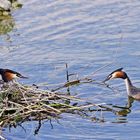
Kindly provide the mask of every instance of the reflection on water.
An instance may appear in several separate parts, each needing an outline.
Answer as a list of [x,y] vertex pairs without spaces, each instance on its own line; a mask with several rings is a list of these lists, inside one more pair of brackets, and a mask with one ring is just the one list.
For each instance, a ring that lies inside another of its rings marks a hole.
[[[9,52],[1,51],[0,53],[1,67],[7,67],[26,74],[31,78],[28,81],[29,84],[35,83],[36,84],[47,82],[49,84],[54,84],[66,82],[65,74],[65,63],[68,63],[70,72],[75,73],[81,78],[91,74],[98,69],[110,63],[112,64],[97,72],[92,78],[100,81],[104,79],[108,73],[108,72],[121,66],[125,68],[136,85],[140,85],[139,71],[140,67],[139,63],[140,26],[139,11],[140,4],[139,0],[132,1],[130,0],[110,0],[112,1],[104,0],[75,0],[71,1],[65,0],[54,0],[50,1],[38,0],[29,0],[31,1],[22,0],[23,8],[12,13],[15,20],[16,26],[14,25],[16,29],[9,33],[11,40],[10,44],[1,37],[0,38],[0,49],[2,50],[10,48]],[[25,134],[20,127],[12,129],[11,133],[5,128],[4,133],[8,139],[47,139],[52,140],[57,139],[74,139],[78,140],[85,139],[95,139],[99,140],[118,139],[122,140],[130,138],[133,134],[133,139],[139,139],[138,133],[139,123],[139,102],[135,101],[130,109],[132,113],[129,113],[129,110],[119,113],[125,116],[126,124],[118,124],[110,123],[119,119],[123,119],[111,112],[103,112],[103,115],[106,121],[103,123],[95,123],[77,116],[64,114],[62,115],[63,119],[60,120],[61,125],[53,122],[54,129],[51,129],[49,124],[45,123],[42,126],[38,135],[33,137],[33,131],[36,125],[36,122],[29,122],[22,124],[27,129]],[[111,90],[97,84],[85,84],[70,88],[70,92],[93,103],[104,103],[122,106],[126,103],[126,95],[124,83],[118,80],[112,82],[115,89],[115,93]]]
[[132,104],[134,101],[134,99],[133,98],[128,96],[128,100],[126,106],[121,107],[123,106],[121,106],[113,105],[114,108],[118,108],[122,110],[120,110],[115,112],[116,115],[121,116],[127,116],[131,111]]
[[1,16],[0,19],[0,35],[7,34],[11,31],[13,30],[15,23],[13,18],[11,17],[13,16]]

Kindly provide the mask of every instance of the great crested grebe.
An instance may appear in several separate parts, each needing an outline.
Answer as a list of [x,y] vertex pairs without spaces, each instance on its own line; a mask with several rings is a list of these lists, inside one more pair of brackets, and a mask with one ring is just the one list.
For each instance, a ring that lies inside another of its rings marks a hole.
[[109,80],[117,78],[121,78],[124,79],[126,86],[128,96],[132,97],[137,100],[140,100],[140,88],[138,88],[134,86],[133,85],[131,81],[126,73],[127,72],[122,71],[123,69],[124,68],[120,68],[114,71],[110,74],[109,74],[105,80],[102,82],[105,82]]
[[1,75],[0,79],[4,81],[4,82],[8,82],[12,81],[17,78],[29,78],[24,76],[23,76],[19,73],[9,69],[0,69],[0,77]]

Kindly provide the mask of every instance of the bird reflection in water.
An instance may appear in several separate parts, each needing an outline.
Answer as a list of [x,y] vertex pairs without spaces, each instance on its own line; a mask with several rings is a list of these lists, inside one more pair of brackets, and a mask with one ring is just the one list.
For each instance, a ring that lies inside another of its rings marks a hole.
[[[127,123],[127,116],[130,112],[131,114],[131,108],[135,100],[133,97],[129,96],[127,96],[127,101],[126,105],[122,106],[117,105],[109,104],[109,110],[107,111],[113,112],[113,115],[114,113],[117,117],[116,121],[114,122],[113,120],[113,123]],[[114,89],[108,85],[109,84],[104,83],[106,87],[112,90],[113,90],[114,93]]]

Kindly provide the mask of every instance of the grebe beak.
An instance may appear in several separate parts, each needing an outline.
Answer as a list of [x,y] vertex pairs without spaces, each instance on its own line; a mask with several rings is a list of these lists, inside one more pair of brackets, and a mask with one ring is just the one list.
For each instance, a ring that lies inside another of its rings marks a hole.
[[109,77],[108,75],[106,79],[102,81],[104,83],[109,80],[111,79],[112,75],[109,75]]
[[17,76],[20,78],[28,79],[29,78],[21,75]]

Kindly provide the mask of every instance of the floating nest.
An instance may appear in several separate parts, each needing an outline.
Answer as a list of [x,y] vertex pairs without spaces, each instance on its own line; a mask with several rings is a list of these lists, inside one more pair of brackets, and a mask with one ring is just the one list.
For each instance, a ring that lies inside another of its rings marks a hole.
[[[29,120],[41,120],[46,119],[59,118],[61,113],[74,113],[83,112],[84,109],[92,107],[101,108],[100,106],[95,104],[89,103],[84,103],[85,101],[81,99],[74,96],[68,95],[67,94],[56,91],[43,90],[38,88],[37,86],[24,86],[16,82],[13,82],[15,83],[3,85],[1,88],[0,97],[0,123],[1,127],[9,125],[15,126],[22,122]],[[70,82],[65,84],[65,86],[69,86],[73,83],[78,83],[75,80],[74,82]]]

